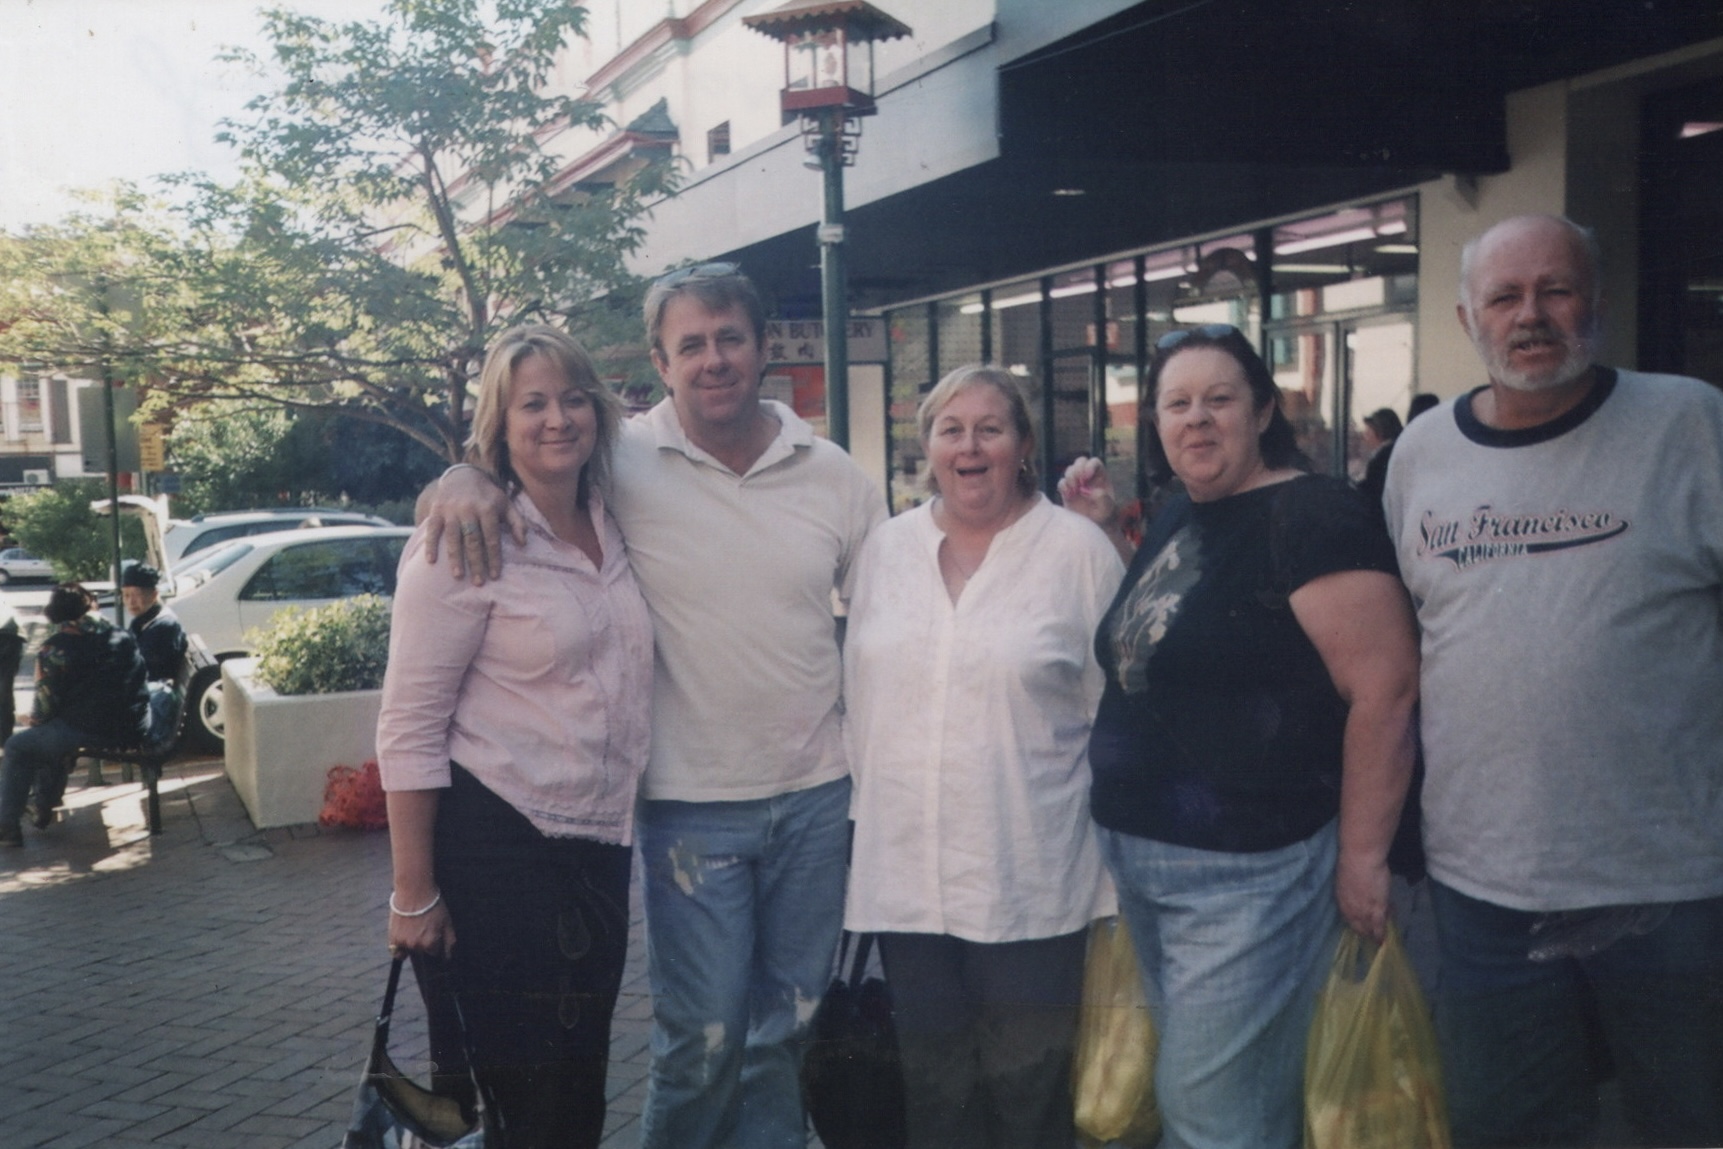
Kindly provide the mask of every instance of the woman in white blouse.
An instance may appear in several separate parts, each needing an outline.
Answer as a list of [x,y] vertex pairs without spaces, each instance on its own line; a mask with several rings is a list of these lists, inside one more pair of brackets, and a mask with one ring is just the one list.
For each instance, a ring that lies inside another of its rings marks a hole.
[[1087,732],[1103,685],[1092,636],[1123,574],[1119,556],[1098,527],[1044,499],[1036,486],[1034,432],[1023,393],[1010,373],[976,364],[950,372],[927,397],[917,414],[935,499],[874,529],[859,563],[845,652],[847,724],[855,783],[855,835],[845,927],[877,933],[894,1002],[906,1083],[910,1147],[1069,1147],[1073,1142],[1069,1078],[1088,922],[1114,911],[1088,812]]
[[504,538],[509,577],[476,587],[422,561],[423,531],[414,536],[401,559],[378,739],[378,758],[388,803],[394,873],[388,930],[391,953],[412,953],[430,1017],[431,1051],[442,1081],[460,1081],[461,1043],[447,1006],[451,989],[466,1021],[480,1082],[506,1123],[510,1149],[597,1146],[603,1129],[609,1028],[626,952],[632,816],[638,781],[646,763],[653,646],[650,619],[602,496],[621,411],[578,344],[554,327],[530,326],[504,332],[484,364],[467,459],[500,479],[529,527],[524,547]]

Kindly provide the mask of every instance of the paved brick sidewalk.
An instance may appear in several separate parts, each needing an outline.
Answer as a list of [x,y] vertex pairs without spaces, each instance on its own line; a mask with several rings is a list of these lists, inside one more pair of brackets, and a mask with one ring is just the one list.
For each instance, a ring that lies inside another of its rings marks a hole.
[[[26,847],[0,852],[0,1142],[7,1149],[84,1146],[282,1149],[334,1149],[344,1128],[387,967],[382,931],[390,877],[386,834],[297,829],[255,832],[215,759],[170,764],[162,784],[166,833],[152,839],[145,830],[138,784],[81,787],[81,771],[68,794],[69,816],[44,834],[25,826]],[[607,1145],[632,1146],[644,1091],[650,1011],[636,882],[630,955],[614,1029]],[[422,1031],[398,1016],[396,1047],[414,1069],[422,1067]]]

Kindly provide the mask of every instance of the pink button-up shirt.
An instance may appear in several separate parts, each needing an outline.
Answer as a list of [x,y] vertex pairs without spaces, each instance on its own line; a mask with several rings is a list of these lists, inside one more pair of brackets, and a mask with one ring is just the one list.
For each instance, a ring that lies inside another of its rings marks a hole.
[[637,785],[648,758],[653,645],[650,619],[630,569],[621,535],[595,495],[591,510],[605,555],[599,570],[579,548],[557,539],[524,493],[513,501],[530,525],[524,549],[504,538],[506,576],[478,588],[423,560],[423,530],[412,537],[400,561],[387,670],[377,737],[378,762],[386,791],[448,787],[452,759],[548,835],[629,844]]

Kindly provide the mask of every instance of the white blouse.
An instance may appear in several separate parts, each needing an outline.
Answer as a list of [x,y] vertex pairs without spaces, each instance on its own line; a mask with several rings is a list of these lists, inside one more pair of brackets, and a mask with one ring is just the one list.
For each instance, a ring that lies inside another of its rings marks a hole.
[[950,600],[937,563],[942,534],[925,505],[874,528],[860,560],[845,649],[846,731],[855,783],[852,811],[855,833],[845,923],[852,930],[944,934],[984,943],[1059,936],[1115,911],[1113,890],[1101,867],[1089,810],[1088,735],[1104,682],[1093,648],[1096,629],[1122,578],[1123,566],[1107,536],[1085,519],[1039,498],[1035,506],[997,536],[955,605]]

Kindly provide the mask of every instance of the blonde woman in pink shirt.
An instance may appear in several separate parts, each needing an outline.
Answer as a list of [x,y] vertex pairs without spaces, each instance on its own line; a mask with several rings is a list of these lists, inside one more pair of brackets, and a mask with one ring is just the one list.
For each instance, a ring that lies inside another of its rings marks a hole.
[[510,1149],[597,1146],[603,1128],[608,1031],[625,958],[632,815],[639,778],[647,760],[652,626],[603,496],[621,411],[578,343],[552,327],[510,329],[490,349],[482,373],[467,460],[502,479],[529,528],[524,547],[505,539],[510,578],[478,585],[454,580],[422,560],[423,531],[413,537],[400,563],[377,752],[388,799],[394,880],[387,931],[391,953],[411,953],[429,1012],[432,1057],[446,1080],[459,1080],[460,1040],[448,1002],[458,1000],[473,1049],[478,1079],[507,1125]]

